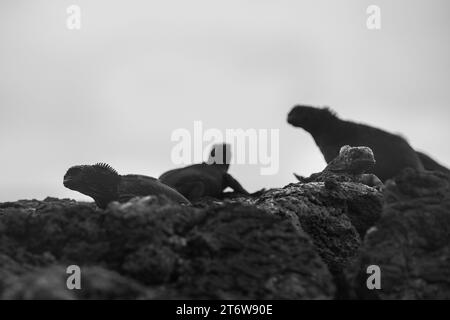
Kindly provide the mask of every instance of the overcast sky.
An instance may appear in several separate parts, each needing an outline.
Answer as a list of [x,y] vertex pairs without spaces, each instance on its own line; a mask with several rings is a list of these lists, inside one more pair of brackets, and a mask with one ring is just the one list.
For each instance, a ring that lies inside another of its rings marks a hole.
[[[286,114],[294,104],[330,105],[343,118],[370,124],[405,136],[414,148],[425,151],[443,164],[450,166],[449,130],[450,72],[450,2],[446,0],[345,1],[253,0],[151,1],[71,0],[1,0],[0,6],[0,201],[51,196],[88,199],[62,186],[63,175],[70,165],[108,162],[121,173],[137,173],[156,176],[177,166],[171,162],[172,132],[180,127],[193,131],[195,120],[201,120],[204,128],[231,129],[280,129],[280,169],[277,175],[263,176],[258,165],[233,165],[230,172],[250,191],[263,187],[279,187],[295,181],[291,172],[307,175],[324,169],[325,161],[309,134],[286,123]],[[371,3],[381,7],[381,30],[373,31],[366,28],[366,9]],[[81,7],[81,30],[68,30],[66,8],[73,3]]]

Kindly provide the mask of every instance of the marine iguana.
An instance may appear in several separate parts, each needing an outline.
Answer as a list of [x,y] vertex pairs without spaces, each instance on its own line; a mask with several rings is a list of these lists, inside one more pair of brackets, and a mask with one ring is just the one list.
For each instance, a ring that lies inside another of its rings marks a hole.
[[416,152],[420,159],[425,169],[431,171],[437,171],[450,175],[450,170],[437,162],[433,159],[427,155],[421,152],[417,151]]
[[339,119],[336,114],[328,108],[319,108],[308,106],[296,106],[289,112],[287,120],[291,125],[302,128],[311,134],[322,153],[327,163],[333,160],[339,153],[341,146],[346,145],[366,146],[372,149],[377,157],[377,161],[373,169],[373,173],[383,181],[393,177],[400,172],[403,168],[410,167],[422,171],[424,168],[417,154],[407,141],[400,136],[366,125]]
[[263,191],[262,190],[252,194],[245,190],[237,180],[227,173],[231,159],[230,144],[215,144],[212,148],[208,161],[202,163],[171,170],[164,173],[159,177],[159,180],[175,189],[190,200],[195,200],[205,196],[220,197],[228,186],[237,193],[244,195],[255,195]]
[[363,146],[357,147],[350,147],[349,145],[345,145],[340,150],[339,155],[328,164],[322,172],[312,174],[310,177],[306,178],[294,174],[300,182],[306,183],[313,182],[325,182],[326,188],[328,183],[339,182],[358,182],[369,186],[371,187],[380,188],[384,185],[377,176],[373,174],[364,173],[371,169],[376,163],[374,155],[371,149]]
[[71,167],[64,176],[63,185],[68,188],[80,192],[93,198],[98,207],[104,209],[110,202],[114,201],[125,202],[136,196],[159,195],[163,195],[176,202],[183,204],[190,204],[189,201],[175,190],[159,181],[155,178],[147,176],[130,174],[128,175],[119,175],[117,171],[107,164],[103,163],[98,163],[94,165],[80,165]]

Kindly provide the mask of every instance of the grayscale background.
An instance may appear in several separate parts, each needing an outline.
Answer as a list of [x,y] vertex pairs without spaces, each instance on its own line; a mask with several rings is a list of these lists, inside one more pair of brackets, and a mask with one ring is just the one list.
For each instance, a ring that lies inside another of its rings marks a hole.
[[[309,134],[286,123],[286,114],[294,104],[329,105],[343,118],[370,124],[405,136],[415,149],[424,151],[446,166],[450,165],[449,131],[450,71],[450,1],[444,0],[335,1],[263,0],[116,1],[106,0],[0,0],[0,201],[51,196],[89,199],[62,186],[62,177],[69,166],[77,164],[91,164],[101,161],[109,163],[121,173],[135,173],[157,176],[175,166],[170,159],[172,130],[179,128],[192,129],[194,120],[202,120],[204,128],[233,129],[280,129],[280,169],[277,175],[261,176],[257,165],[235,165],[230,172],[250,191],[263,187],[278,187],[294,181],[293,172],[305,175],[322,170],[326,163]],[[378,32],[366,29],[366,9],[371,3],[381,7],[382,28]],[[66,8],[72,4],[81,6],[82,30],[72,31],[66,28]]]

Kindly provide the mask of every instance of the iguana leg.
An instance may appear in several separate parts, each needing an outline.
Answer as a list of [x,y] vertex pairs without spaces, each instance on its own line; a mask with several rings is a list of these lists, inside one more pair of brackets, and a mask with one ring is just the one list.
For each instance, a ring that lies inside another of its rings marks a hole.
[[229,174],[227,173],[225,176],[225,187],[229,187],[233,189],[236,192],[245,195],[250,195],[250,193],[243,188],[240,183]]

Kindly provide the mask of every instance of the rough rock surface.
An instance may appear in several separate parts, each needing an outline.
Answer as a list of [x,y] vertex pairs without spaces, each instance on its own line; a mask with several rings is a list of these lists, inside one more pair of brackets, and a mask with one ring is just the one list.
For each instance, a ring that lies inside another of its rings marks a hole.
[[312,239],[317,251],[327,265],[334,278],[337,289],[336,298],[347,298],[346,282],[343,278],[343,269],[355,256],[360,245],[360,234],[364,234],[367,229],[374,224],[380,216],[381,210],[381,194],[376,190],[363,184],[344,182],[336,184],[332,189],[322,182],[314,182],[306,184],[291,184],[282,189],[271,190],[256,201],[256,206],[278,216],[289,219],[298,228],[305,231]]
[[[0,213],[0,298],[60,298],[64,299],[83,298],[221,298],[238,299],[245,298],[268,299],[325,299],[333,297],[335,288],[329,272],[306,234],[294,228],[290,222],[282,220],[254,207],[229,204],[208,209],[182,207],[165,199],[148,197],[138,198],[124,204],[114,203],[105,210],[100,210],[89,204],[78,204],[72,201],[52,199],[3,204]],[[80,265],[85,285],[80,292],[68,291],[65,285],[66,274],[64,267],[73,264]]]
[[[450,298],[450,178],[440,173],[406,170],[381,191],[360,183],[336,179],[335,184],[324,181],[291,184],[283,188],[269,190],[257,198],[229,195],[223,199],[205,198],[189,207],[176,204],[165,198],[148,197],[135,199],[123,204],[113,203],[105,210],[98,209],[93,203],[79,203],[72,200],[48,198],[43,201],[27,200],[0,204],[0,299],[115,299],[208,298],[233,299],[303,299],[358,298],[399,299]],[[66,267],[73,264],[80,265],[82,272],[82,291],[69,291],[66,287]],[[366,290],[367,265],[380,265],[382,290]]]
[[66,285],[67,277],[66,268],[61,265],[54,265],[46,268],[42,268],[34,270],[19,277],[14,277],[7,279],[5,288],[3,289],[2,298],[11,300],[24,299],[29,300],[33,299],[46,300],[50,299],[52,300],[97,299],[145,299],[153,297],[153,293],[135,281],[131,279],[124,277],[117,273],[100,267],[84,267],[82,270],[82,290],[68,290]]
[[[410,169],[406,169],[392,181],[388,182],[384,192],[385,202],[382,217],[373,229],[368,232],[355,262],[349,269],[349,276],[352,282],[354,298],[384,299],[450,299],[450,181],[447,175],[437,172],[417,172]],[[381,290],[367,290],[366,280],[368,276],[366,272],[369,265],[376,265],[380,267]]]
[[[356,255],[361,242],[361,238],[369,228],[373,226],[380,217],[382,208],[382,195],[380,191],[358,182],[338,182],[331,184],[321,181],[320,182],[300,183],[291,184],[281,189],[271,189],[257,199],[237,197],[221,200],[210,198],[194,204],[199,207],[210,207],[219,206],[224,203],[245,203],[253,205],[273,215],[289,221],[299,230],[308,234],[320,256],[327,265],[334,278],[334,282],[337,287],[337,298],[346,298],[348,294],[347,284],[343,276],[343,269]],[[341,181],[349,178],[348,174],[333,174],[334,181]]]

